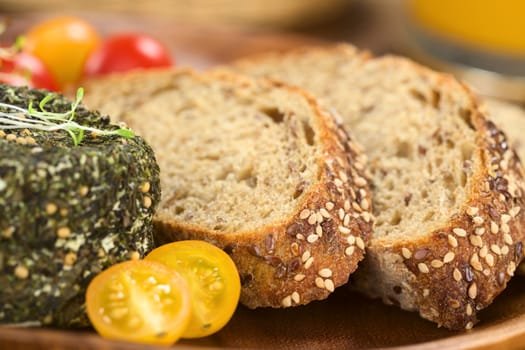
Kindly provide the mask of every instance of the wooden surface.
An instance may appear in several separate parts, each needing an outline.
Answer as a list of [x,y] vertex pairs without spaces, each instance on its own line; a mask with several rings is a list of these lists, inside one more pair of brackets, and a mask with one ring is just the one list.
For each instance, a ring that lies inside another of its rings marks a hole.
[[[471,332],[457,333],[438,328],[434,324],[423,320],[418,315],[387,306],[376,300],[370,300],[341,287],[328,300],[312,303],[306,306],[281,310],[262,309],[250,310],[240,306],[229,324],[217,334],[203,339],[179,342],[174,348],[204,349],[225,348],[280,349],[370,349],[383,348],[408,350],[413,349],[492,349],[496,347],[508,349],[525,348],[525,277],[517,277],[511,283],[509,288],[488,308],[480,313],[481,322]],[[130,30],[146,32],[156,36],[167,45],[176,57],[178,64],[204,68],[249,54],[270,50],[281,50],[305,44],[326,44],[322,40],[290,35],[283,35],[273,32],[243,32],[227,27],[211,27],[125,17],[108,16],[94,13],[83,13],[84,17],[98,27],[102,34],[118,31]],[[104,340],[91,330],[23,329],[0,327],[0,349],[113,350],[158,349],[153,347]],[[4,37],[5,42],[15,37],[36,21],[48,16],[39,14],[12,18],[10,27]]]
[[[511,283],[508,289],[488,308],[480,313],[481,321],[471,332],[457,333],[438,328],[432,323],[425,321],[414,313],[404,312],[393,306],[386,306],[377,300],[371,300],[342,288],[325,301],[315,302],[303,307],[276,310],[270,309],[250,310],[240,305],[233,318],[224,329],[209,337],[192,341],[184,340],[176,344],[173,348],[206,349],[373,349],[381,348],[410,350],[495,349],[525,349],[525,277],[517,277]],[[0,327],[0,349],[20,350],[24,349],[53,350],[152,350],[161,348],[103,340],[91,330],[64,331],[45,329],[20,329]]]

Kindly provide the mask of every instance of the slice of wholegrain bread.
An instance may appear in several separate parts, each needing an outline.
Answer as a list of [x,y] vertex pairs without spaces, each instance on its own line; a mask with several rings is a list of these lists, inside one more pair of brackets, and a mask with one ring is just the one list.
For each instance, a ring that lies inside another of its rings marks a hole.
[[161,169],[162,200],[154,219],[157,237],[161,241],[192,239],[206,240],[224,249],[232,257],[240,272],[242,283],[241,302],[251,308],[263,306],[280,307],[294,306],[325,298],[337,287],[345,283],[362,258],[371,233],[370,192],[362,171],[366,160],[355,143],[351,140],[331,113],[321,108],[314,99],[299,89],[268,81],[258,81],[227,74],[204,74],[186,70],[174,71],[164,70],[114,76],[87,83],[85,100],[88,105],[125,122],[152,145]]
[[372,240],[365,259],[352,279],[358,289],[373,297],[381,297],[386,303],[399,305],[404,309],[418,311],[422,317],[451,329],[470,329],[477,320],[477,312],[487,306],[505,287],[523,256],[522,251],[524,236],[524,194],[523,172],[514,152],[508,147],[504,134],[483,116],[470,90],[449,76],[432,71],[403,58],[390,56],[375,58],[350,46],[341,45],[331,48],[305,48],[287,53],[274,53],[238,61],[229,68],[255,76],[270,77],[298,85],[310,91],[341,114],[345,125],[363,145],[369,159],[374,215],[377,219]]

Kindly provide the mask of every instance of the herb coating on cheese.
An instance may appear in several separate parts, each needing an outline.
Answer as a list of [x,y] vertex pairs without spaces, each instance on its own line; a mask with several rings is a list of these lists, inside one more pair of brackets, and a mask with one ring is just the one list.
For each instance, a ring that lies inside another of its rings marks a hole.
[[[144,254],[153,248],[151,220],[160,197],[159,169],[151,148],[140,138],[86,131],[78,143],[64,130],[53,131],[27,128],[0,128],[0,252],[0,323],[10,323],[64,327],[89,325],[84,310],[84,293],[88,283],[95,275],[111,264]],[[13,111],[5,105],[28,109],[29,105],[37,106],[46,98],[45,111],[51,113],[62,113],[72,110],[72,104],[60,95],[41,90],[0,86],[0,105],[0,112],[8,113]],[[104,131],[123,130],[118,126],[110,124],[109,117],[90,111],[80,105],[75,108],[75,122],[79,125]],[[30,115],[21,118],[34,118]]]

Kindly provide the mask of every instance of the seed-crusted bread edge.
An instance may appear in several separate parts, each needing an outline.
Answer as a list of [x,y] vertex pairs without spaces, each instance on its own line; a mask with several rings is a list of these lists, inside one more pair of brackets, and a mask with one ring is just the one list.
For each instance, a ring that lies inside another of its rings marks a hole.
[[422,75],[440,74],[439,83],[443,88],[465,94],[470,102],[470,108],[464,110],[462,116],[476,133],[477,150],[483,163],[472,176],[472,180],[467,199],[458,213],[452,216],[446,225],[429,233],[425,238],[413,241],[399,241],[392,245],[382,245],[380,241],[372,242],[359,274],[354,277],[358,288],[374,296],[379,296],[387,303],[399,304],[405,309],[418,311],[422,317],[451,329],[470,329],[478,321],[477,316],[478,311],[488,306],[505,288],[507,283],[514,274],[516,268],[523,258],[523,241],[525,237],[524,200],[525,189],[523,168],[514,150],[509,148],[505,134],[486,118],[480,109],[478,99],[467,85],[458,82],[451,76],[434,72],[404,58],[389,56],[377,59],[388,60],[391,65],[409,64]]
[[407,310],[418,311],[422,317],[454,330],[469,329],[477,322],[477,312],[489,305],[506,286],[516,267],[523,258],[524,222],[523,210],[524,202],[523,169],[514,151],[509,148],[504,134],[485,118],[478,106],[477,98],[468,87],[448,75],[435,72],[408,59],[395,56],[376,58],[347,44],[339,44],[329,48],[309,47],[299,48],[283,54],[272,53],[242,59],[228,67],[220,67],[220,71],[240,68],[241,72],[249,74],[250,65],[256,72],[261,64],[270,65],[286,55],[290,58],[314,52],[323,52],[327,55],[346,55],[349,60],[389,60],[393,66],[410,65],[422,75],[440,75],[440,84],[467,95],[471,105],[465,116],[477,133],[477,146],[484,163],[477,172],[464,207],[444,226],[429,233],[423,239],[386,242],[374,238],[367,250],[367,254],[356,273],[351,276],[351,284],[369,296],[382,298],[385,303],[397,305]]
[[[323,157],[318,160],[321,171],[320,178],[289,218],[249,232],[226,233],[159,216],[154,217],[155,232],[159,243],[176,240],[191,239],[205,240],[223,249],[232,257],[239,271],[242,283],[241,302],[250,308],[263,307],[287,307],[306,304],[310,301],[324,299],[337,287],[346,283],[350,275],[357,267],[358,262],[363,259],[365,247],[370,239],[373,220],[368,182],[364,176],[366,157],[362,154],[360,146],[355,143],[342,128],[341,123],[333,113],[319,104],[313,97],[298,88],[267,80],[253,80],[233,73],[207,73],[206,79],[226,79],[242,87],[248,84],[264,84],[276,89],[284,89],[287,93],[302,95],[319,119],[319,138],[322,142]],[[103,96],[108,90],[112,104],[112,117],[120,115],[114,104],[116,87],[123,87],[123,91],[132,91],[134,86],[140,86],[142,79],[159,79],[159,89],[170,88],[170,81],[176,80],[179,74],[200,75],[189,69],[134,73],[90,82],[86,89],[86,101],[93,107],[104,111],[104,104],[109,101]],[[142,91],[140,96],[131,96],[136,102],[146,97]]]

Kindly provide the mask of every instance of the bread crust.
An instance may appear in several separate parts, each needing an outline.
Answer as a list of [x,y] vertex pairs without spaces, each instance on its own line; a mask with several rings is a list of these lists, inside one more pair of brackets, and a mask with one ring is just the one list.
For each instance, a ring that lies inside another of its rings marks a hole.
[[[467,199],[460,210],[452,216],[447,224],[430,232],[422,239],[411,241],[382,242],[380,239],[372,242],[367,252],[369,256],[363,263],[362,269],[355,279],[358,288],[373,296],[380,297],[387,303],[400,305],[404,309],[413,311],[418,310],[422,317],[454,330],[469,329],[478,321],[477,316],[478,311],[488,306],[505,288],[507,283],[514,274],[516,267],[523,260],[524,219],[523,215],[524,197],[524,176],[521,164],[514,150],[510,149],[504,133],[485,117],[480,110],[476,98],[467,86],[446,75],[441,75],[438,83],[442,88],[464,94],[468,97],[470,105],[464,116],[476,133],[476,144],[481,164],[477,164],[469,185]],[[382,59],[393,65],[409,64],[422,75],[437,74],[425,68],[401,58],[387,57]]]
[[[514,151],[509,148],[504,134],[485,118],[478,105],[477,99],[468,87],[447,75],[434,72],[407,59],[393,56],[374,58],[348,45],[337,45],[331,48],[302,48],[281,56],[271,54],[266,56],[244,59],[234,63],[233,68],[249,74],[265,75],[261,65],[268,67],[282,59],[292,60],[303,55],[338,55],[350,61],[359,61],[362,67],[369,62],[379,62],[390,69],[407,67],[429,81],[435,83],[439,90],[464,96],[468,108],[462,111],[463,117],[475,132],[476,153],[479,161],[469,182],[468,197],[459,210],[441,227],[437,227],[419,239],[403,239],[373,238],[367,250],[367,255],[357,271],[351,278],[351,285],[370,296],[381,298],[385,303],[397,305],[404,309],[419,312],[422,317],[450,329],[459,330],[472,328],[477,321],[477,312],[488,306],[505,287],[523,257],[524,223],[523,209],[524,203],[523,169]],[[276,77],[279,75],[268,68],[268,76]]]
[[[216,73],[200,74],[186,70],[182,71],[164,71],[116,77],[124,84],[133,80],[133,84],[141,84],[142,79],[176,80],[179,74],[194,75],[197,79],[226,80],[237,89],[256,84],[273,89],[283,89],[286,93],[298,95],[307,101],[315,115],[321,156],[317,160],[320,171],[317,182],[313,184],[294,210],[286,219],[249,231],[226,233],[157,214],[154,218],[154,229],[158,243],[188,239],[205,240],[225,250],[233,259],[242,278],[241,302],[250,308],[263,307],[287,307],[306,304],[314,300],[324,299],[337,287],[346,283],[350,274],[357,268],[357,263],[363,259],[365,246],[370,241],[373,218],[370,213],[371,203],[368,181],[364,177],[366,158],[357,144],[350,138],[334,115],[301,89],[269,80],[256,81],[229,73]],[[104,109],[105,99],[91,98],[90,93],[98,96],[113,83],[110,79],[92,83],[86,90],[88,103],[99,102],[94,107]],[[113,106],[113,117],[118,117],[119,112]]]

